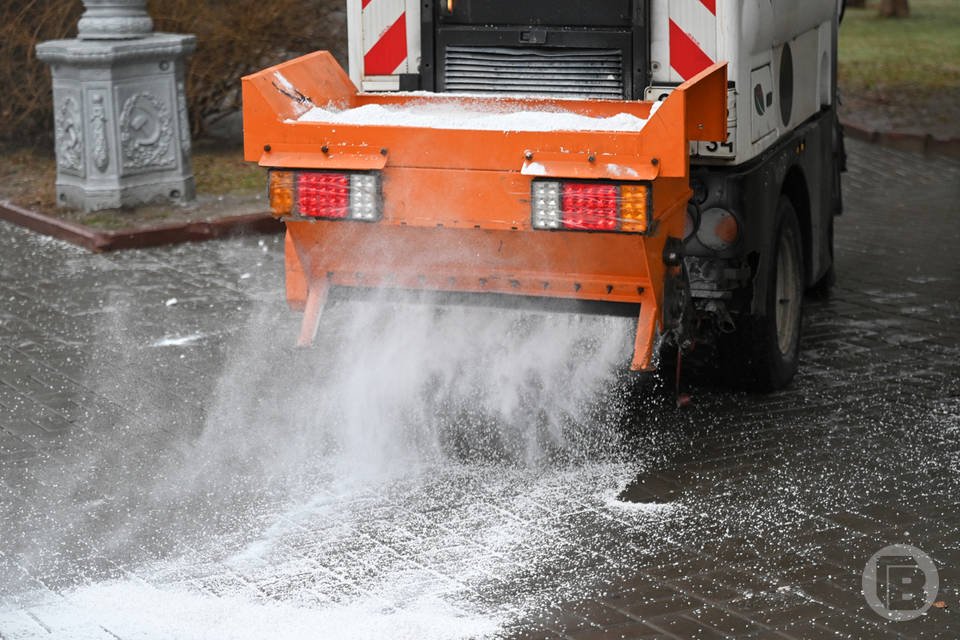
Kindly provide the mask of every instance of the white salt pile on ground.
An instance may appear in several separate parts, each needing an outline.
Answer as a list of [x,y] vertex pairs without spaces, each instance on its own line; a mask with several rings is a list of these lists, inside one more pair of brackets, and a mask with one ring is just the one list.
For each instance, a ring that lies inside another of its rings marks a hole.
[[[563,111],[507,111],[492,109],[485,110],[459,102],[440,104],[418,102],[400,106],[385,106],[377,104],[369,104],[356,108],[341,110],[314,107],[299,117],[298,122],[320,122],[330,124],[395,126],[442,129],[505,131],[616,131],[637,132],[643,129],[647,120],[628,113],[621,113],[606,118],[594,117]],[[655,102],[651,115],[659,104]]]
[[[455,640],[490,636],[499,630],[499,620],[460,611],[443,601],[425,597],[402,608],[392,608],[388,603],[372,599],[340,604],[317,605],[257,598],[256,594],[226,593],[214,596],[197,590],[187,583],[159,587],[130,578],[86,585],[56,597],[41,593],[31,594],[35,601],[43,603],[45,622],[50,628],[52,636],[77,640],[109,640],[113,638],[200,640],[223,638],[238,640],[321,638],[332,640]],[[36,638],[22,612],[0,609],[0,624],[12,633],[24,630],[11,638]]]
[[[411,472],[363,482],[337,474],[312,479],[300,499],[281,506],[257,505],[248,513],[236,513],[239,529],[228,535],[207,535],[181,544],[182,552],[120,567],[111,564],[107,573],[53,590],[30,580],[30,589],[0,591],[0,637],[12,640],[67,638],[74,640],[201,640],[220,637],[238,640],[321,638],[328,640],[455,640],[511,637],[510,627],[561,603],[596,594],[598,575],[607,583],[633,574],[636,551],[684,526],[671,512],[636,513],[608,503],[636,467],[626,463],[597,463],[567,468],[524,468],[445,462]],[[583,527],[616,527],[622,534],[582,537]]]

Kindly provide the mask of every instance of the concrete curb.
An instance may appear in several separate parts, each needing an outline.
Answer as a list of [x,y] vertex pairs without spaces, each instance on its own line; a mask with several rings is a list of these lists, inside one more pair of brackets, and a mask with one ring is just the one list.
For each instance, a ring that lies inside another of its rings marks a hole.
[[267,213],[258,213],[227,217],[209,221],[172,223],[137,229],[113,231],[102,231],[28,210],[6,201],[0,201],[0,220],[4,220],[32,230],[85,248],[94,252],[102,252],[126,249],[151,247],[193,241],[202,241],[234,235],[276,233],[283,230],[284,225]]
[[841,124],[846,135],[851,138],[894,149],[929,154],[945,155],[960,158],[960,138],[939,139],[930,134],[920,134],[900,132],[891,132],[874,130],[856,122],[841,118]]

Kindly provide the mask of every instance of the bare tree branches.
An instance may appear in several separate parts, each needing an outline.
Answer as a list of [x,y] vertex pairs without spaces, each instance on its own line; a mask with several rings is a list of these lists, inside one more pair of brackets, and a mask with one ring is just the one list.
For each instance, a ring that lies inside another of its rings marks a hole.
[[909,17],[909,11],[908,0],[881,0],[879,11],[879,15],[882,17],[904,18]]
[[[187,91],[193,135],[201,135],[208,124],[240,107],[239,77],[298,55],[318,49],[329,49],[345,63],[346,33],[343,0],[151,0],[148,7],[157,31],[196,34],[198,43],[197,51],[188,63]],[[22,0],[18,2],[0,2],[0,140],[49,142],[52,137],[52,100],[49,69],[35,58],[35,45],[42,41],[75,36],[77,22],[83,10],[81,0]]]

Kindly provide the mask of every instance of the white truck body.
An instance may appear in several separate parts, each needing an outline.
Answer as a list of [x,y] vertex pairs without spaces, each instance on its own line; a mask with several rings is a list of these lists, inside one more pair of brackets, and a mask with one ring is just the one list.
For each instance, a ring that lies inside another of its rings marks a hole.
[[[650,83],[643,96],[650,101],[665,96],[673,88],[716,61],[727,61],[730,88],[727,141],[691,143],[695,161],[712,164],[741,164],[759,155],[782,136],[832,102],[835,64],[833,57],[838,1],[832,0],[650,0]],[[421,3],[417,0],[347,0],[350,77],[362,92],[399,91],[401,74],[417,74],[421,63]]]

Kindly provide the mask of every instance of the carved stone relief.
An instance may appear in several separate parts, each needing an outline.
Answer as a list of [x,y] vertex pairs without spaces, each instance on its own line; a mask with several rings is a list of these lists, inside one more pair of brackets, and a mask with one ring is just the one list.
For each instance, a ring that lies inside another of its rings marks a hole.
[[61,170],[81,176],[84,176],[83,147],[83,130],[81,110],[77,100],[72,96],[65,96],[55,110],[55,142],[57,149],[58,164]]
[[142,91],[132,95],[125,100],[120,114],[119,123],[122,162],[125,169],[141,170],[156,167],[171,167],[176,165],[175,159],[168,153],[173,134],[170,110],[165,103],[149,91]]
[[187,104],[185,93],[185,87],[183,82],[177,82],[177,95],[179,119],[179,127],[181,151],[185,159],[189,158],[191,148],[190,131]]
[[103,173],[109,167],[109,154],[107,145],[106,116],[104,104],[104,98],[102,94],[94,94],[91,99],[92,103],[91,116],[90,115],[94,165]]

